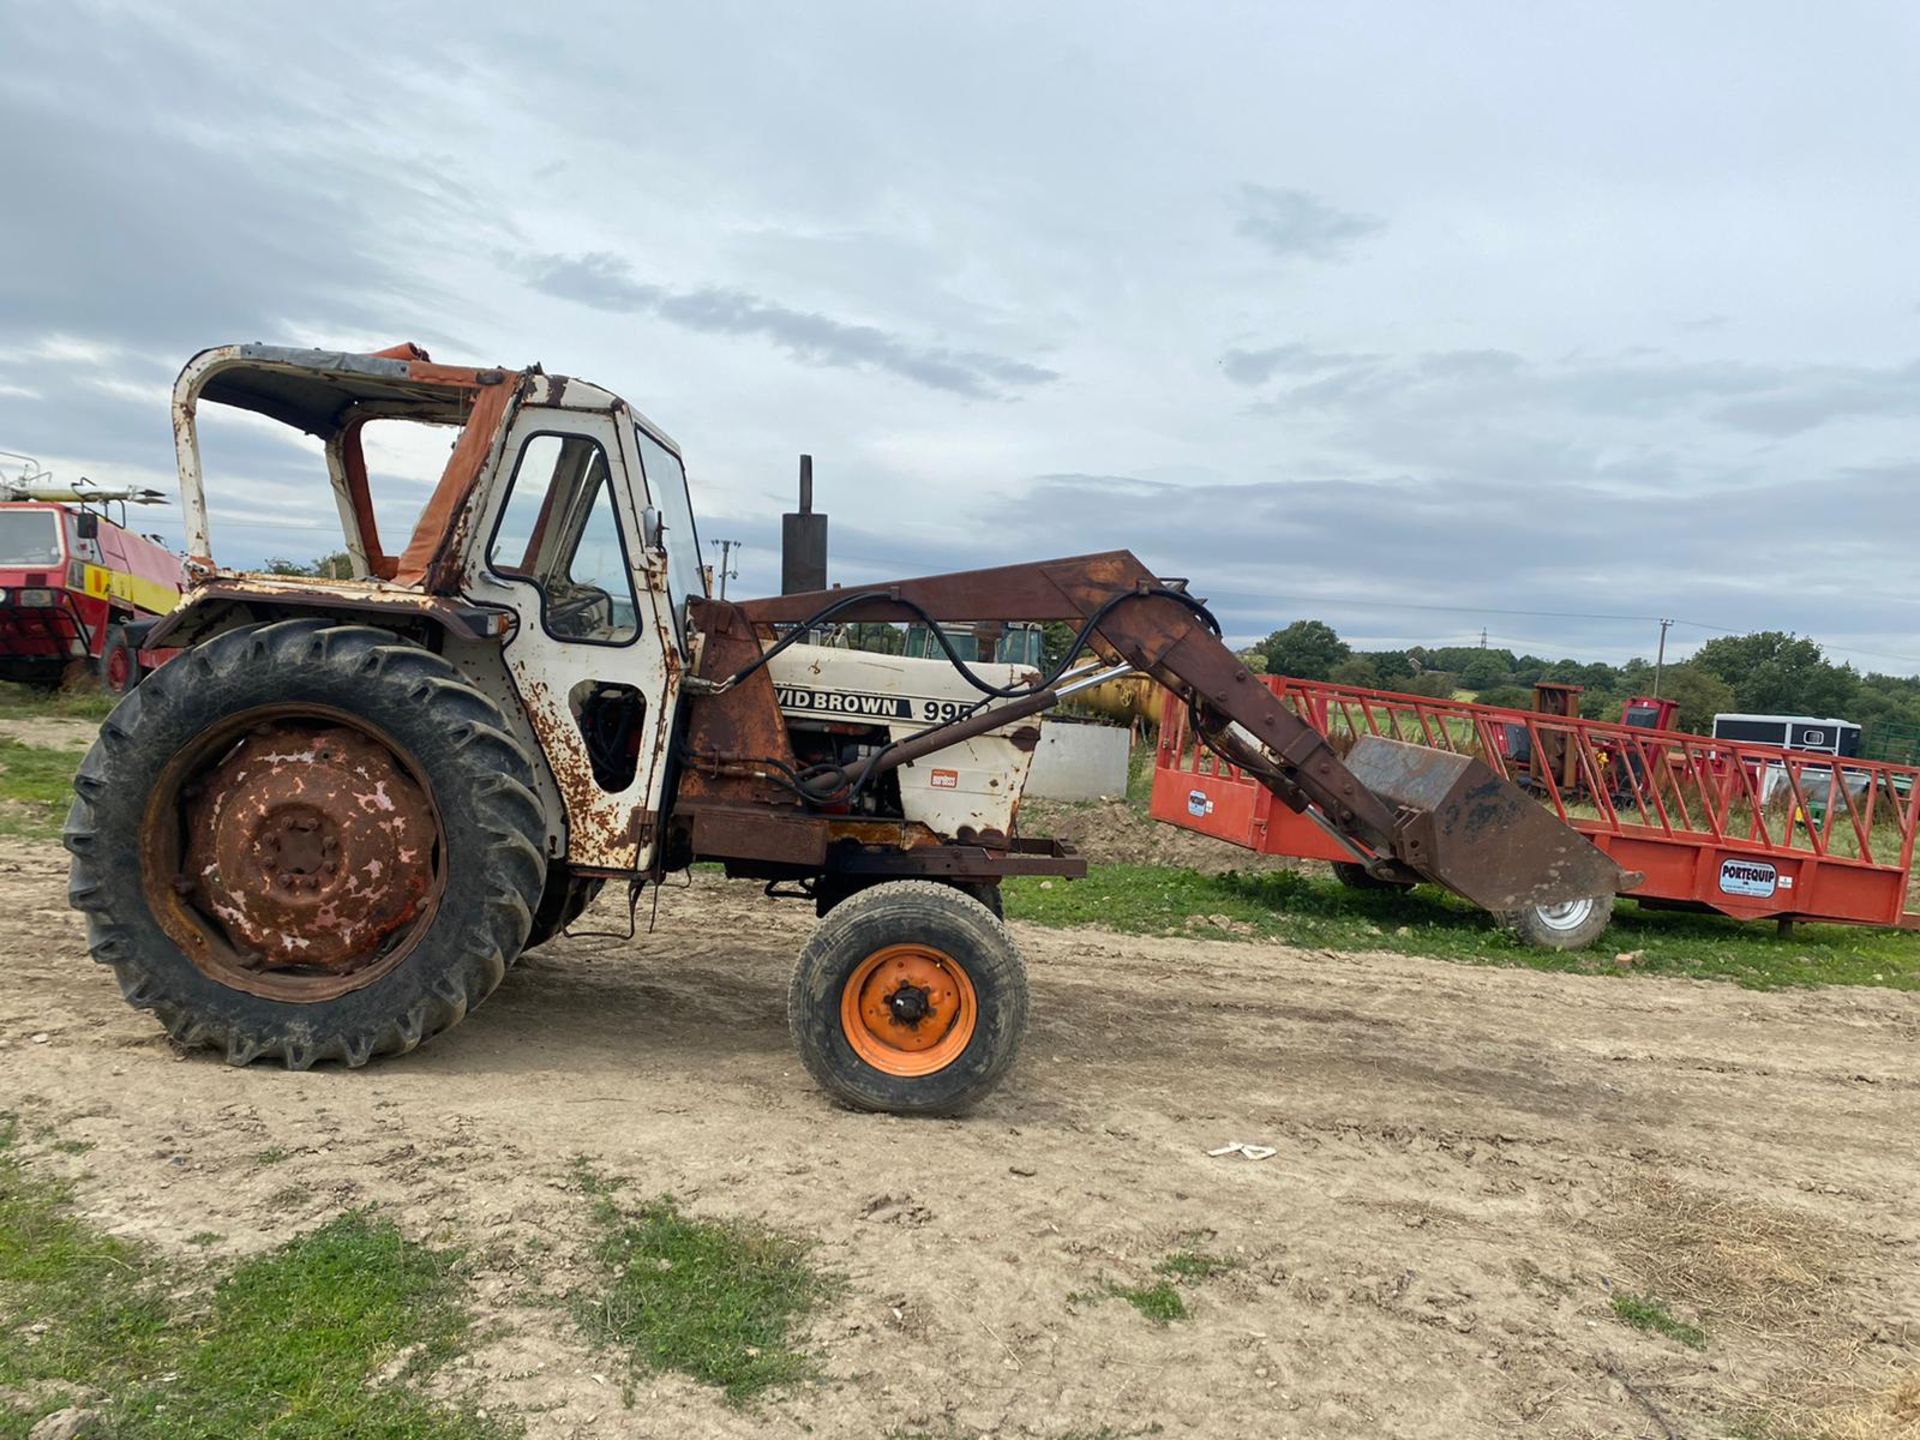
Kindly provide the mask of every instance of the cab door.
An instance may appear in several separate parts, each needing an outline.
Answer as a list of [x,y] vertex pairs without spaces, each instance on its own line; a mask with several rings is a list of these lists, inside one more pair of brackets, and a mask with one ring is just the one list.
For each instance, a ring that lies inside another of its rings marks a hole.
[[477,601],[509,606],[519,621],[504,649],[505,662],[560,791],[567,815],[566,860],[578,869],[622,871],[645,869],[653,862],[658,796],[674,707],[667,647],[679,645],[668,600],[665,558],[643,533],[644,507],[632,431],[607,413],[523,405],[511,423],[467,563],[466,590]]

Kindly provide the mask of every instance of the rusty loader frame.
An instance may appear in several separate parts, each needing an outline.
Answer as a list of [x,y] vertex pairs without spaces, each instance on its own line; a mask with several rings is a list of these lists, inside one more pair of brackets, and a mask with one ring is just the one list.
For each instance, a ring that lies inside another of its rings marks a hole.
[[[1277,700],[1221,641],[1209,613],[1178,584],[1163,583],[1128,551],[1114,552],[741,602],[696,601],[693,616],[708,640],[695,678],[673,824],[684,829],[692,856],[724,860],[735,873],[774,876],[840,868],[876,875],[934,875],[985,880],[1020,873],[1074,873],[1079,862],[1047,846],[988,833],[959,846],[810,812],[773,777],[794,763],[761,657],[776,628],[800,629],[824,621],[1077,621],[1083,643],[1114,668],[1075,680],[1075,687],[1132,672],[1150,676],[1185,703],[1204,739],[1290,807],[1322,824],[1356,859],[1391,877],[1433,879],[1496,913],[1615,893],[1633,878],[1479,762],[1371,736],[1343,761],[1322,735]],[[882,752],[873,766],[889,768],[1060,702],[1071,655],[1039,687]]]

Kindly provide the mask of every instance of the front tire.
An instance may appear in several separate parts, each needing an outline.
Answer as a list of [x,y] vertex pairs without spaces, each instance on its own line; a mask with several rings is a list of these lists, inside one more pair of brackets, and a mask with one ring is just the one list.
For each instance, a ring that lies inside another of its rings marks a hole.
[[456,1024],[494,989],[525,944],[545,874],[543,815],[532,788],[532,764],[496,706],[440,657],[385,630],[306,617],[227,631],[155,671],[112,712],[79,770],[64,839],[71,854],[70,902],[86,914],[90,953],[113,968],[129,1003],[153,1012],[179,1044],[220,1048],[235,1065],[268,1055],[297,1070],[329,1057],[358,1067],[375,1054],[404,1052]]
[[997,1084],[1017,1055],[1028,1020],[1029,998],[1025,966],[1006,928],[984,905],[949,885],[926,881],[902,881],[870,886],[841,903],[822,921],[795,966],[789,992],[789,1029],[802,1059],[820,1087],[853,1108],[913,1115],[958,1113],[977,1103]]
[[1532,948],[1566,951],[1588,948],[1606,929],[1614,909],[1615,897],[1609,894],[1546,906],[1535,906],[1501,915],[1499,920],[1522,943]]

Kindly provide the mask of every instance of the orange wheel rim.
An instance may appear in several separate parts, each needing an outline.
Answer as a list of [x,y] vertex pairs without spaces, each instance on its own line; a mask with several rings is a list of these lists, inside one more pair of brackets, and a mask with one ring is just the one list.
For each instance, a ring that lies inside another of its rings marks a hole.
[[840,1009],[842,1030],[858,1058],[889,1076],[916,1077],[931,1074],[953,1063],[970,1044],[978,1023],[978,1006],[973,983],[954,958],[933,947],[911,943],[885,946],[861,960],[843,986]]

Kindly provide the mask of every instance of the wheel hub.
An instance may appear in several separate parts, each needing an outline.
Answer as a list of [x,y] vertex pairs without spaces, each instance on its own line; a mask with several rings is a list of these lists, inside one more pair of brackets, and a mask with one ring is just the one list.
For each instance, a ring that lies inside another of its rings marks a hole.
[[1536,913],[1543,924],[1557,931],[1571,931],[1585,923],[1593,911],[1596,902],[1590,897],[1537,907]]
[[930,1074],[952,1063],[970,1044],[978,1021],[975,990],[963,967],[941,950],[915,942],[884,946],[867,956],[850,974],[841,997],[841,1025],[850,1047],[863,1061],[888,1074],[907,1077]]
[[930,1012],[930,992],[924,987],[902,984],[888,999],[887,1004],[893,1018],[903,1024],[914,1026]]
[[386,746],[363,732],[337,725],[284,723],[258,725],[189,791],[183,871],[177,887],[203,914],[217,922],[250,968],[315,967],[338,974],[376,957],[389,937],[422,914],[433,892],[436,824],[427,797]]

